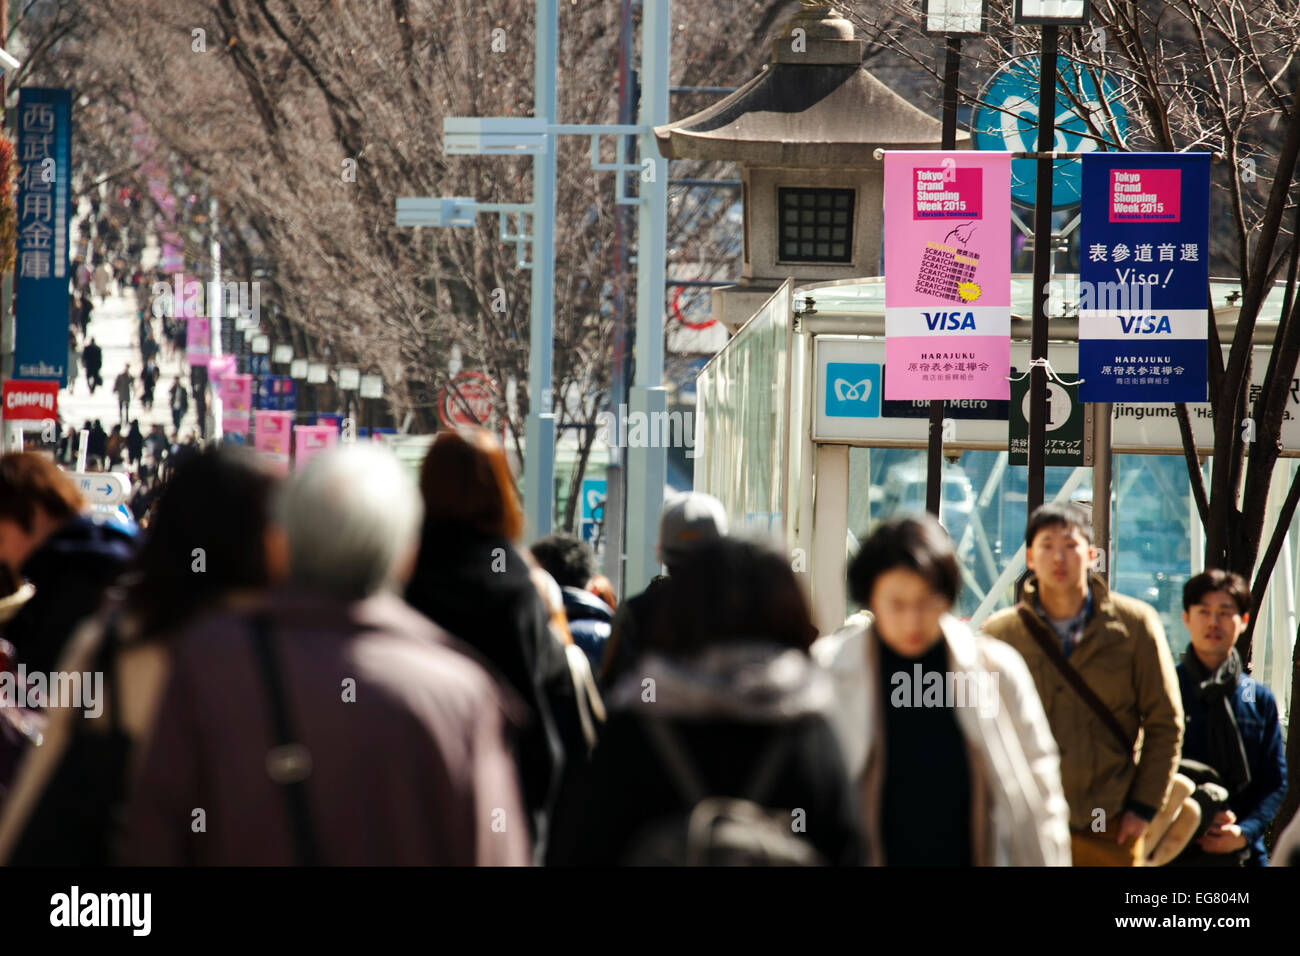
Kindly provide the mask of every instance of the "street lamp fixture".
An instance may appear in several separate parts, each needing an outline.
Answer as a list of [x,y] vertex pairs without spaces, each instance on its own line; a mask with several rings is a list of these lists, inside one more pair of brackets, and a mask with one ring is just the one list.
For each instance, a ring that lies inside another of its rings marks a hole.
[[483,117],[445,117],[444,122],[444,153],[451,154],[495,155],[541,155],[547,151],[548,122],[545,118]]
[[473,227],[478,206],[473,199],[465,197],[437,198],[419,197],[404,197],[396,199],[396,224],[400,227],[445,227]]
[[1090,0],[1015,0],[1014,9],[1014,23],[1025,25],[1066,26],[1079,26],[1085,24],[1090,16]]
[[924,31],[931,35],[978,35],[985,33],[984,22],[987,12],[987,0],[922,0],[922,10],[924,21]]

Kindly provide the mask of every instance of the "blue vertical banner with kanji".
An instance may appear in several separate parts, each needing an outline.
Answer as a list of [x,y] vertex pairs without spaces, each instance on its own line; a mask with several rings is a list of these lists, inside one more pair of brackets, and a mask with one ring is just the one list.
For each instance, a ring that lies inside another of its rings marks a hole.
[[14,376],[19,379],[52,380],[65,387],[68,381],[69,267],[71,92],[65,89],[22,88],[19,92],[17,114],[18,213],[15,276],[15,335]]
[[1086,153],[1082,158],[1082,200],[1080,237],[1079,369],[1081,402],[1205,402],[1207,397],[1208,355],[1209,183],[1210,155],[1206,153]]

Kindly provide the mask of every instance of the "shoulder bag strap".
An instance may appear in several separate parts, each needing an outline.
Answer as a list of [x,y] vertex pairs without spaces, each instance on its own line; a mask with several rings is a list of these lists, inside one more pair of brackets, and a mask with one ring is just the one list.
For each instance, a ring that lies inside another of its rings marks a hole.
[[269,701],[276,744],[266,755],[266,768],[271,779],[283,787],[295,849],[300,866],[320,866],[319,849],[307,799],[305,781],[311,772],[311,756],[306,747],[295,740],[284,691],[282,678],[272,641],[269,618],[264,614],[257,614],[252,621],[253,647]]
[[748,799],[759,805],[765,804],[778,775],[786,764],[794,731],[792,727],[779,726],[775,734],[776,738],[762,757],[751,778],[745,791]]
[[664,720],[656,718],[646,718],[642,722],[651,745],[688,806],[693,807],[708,796],[704,783],[682,745],[678,736]]
[[1078,696],[1111,733],[1125,751],[1131,754],[1136,741],[1129,739],[1109,708],[1104,704],[1075,668],[1065,659],[1058,640],[1040,620],[1024,606],[1019,605],[1017,612],[1031,635],[1037,641],[1049,660]]

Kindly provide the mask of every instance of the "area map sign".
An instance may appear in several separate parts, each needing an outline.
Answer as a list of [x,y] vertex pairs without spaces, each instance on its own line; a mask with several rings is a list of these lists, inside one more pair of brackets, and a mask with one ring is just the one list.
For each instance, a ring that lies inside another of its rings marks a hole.
[[885,151],[884,158],[885,313],[888,363],[892,371],[884,386],[884,400],[1005,400],[1009,398],[1010,298],[1010,155],[967,151]]
[[1083,194],[1080,247],[1079,369],[1082,402],[1205,402],[1208,370],[1209,153],[1108,153],[1083,156]]

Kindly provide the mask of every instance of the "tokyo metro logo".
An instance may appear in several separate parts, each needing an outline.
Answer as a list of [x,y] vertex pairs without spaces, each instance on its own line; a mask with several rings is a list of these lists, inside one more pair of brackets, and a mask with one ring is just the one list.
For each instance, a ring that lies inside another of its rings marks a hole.
[[825,380],[827,384],[825,413],[829,417],[879,417],[881,410],[881,365],[877,363],[828,363]]

